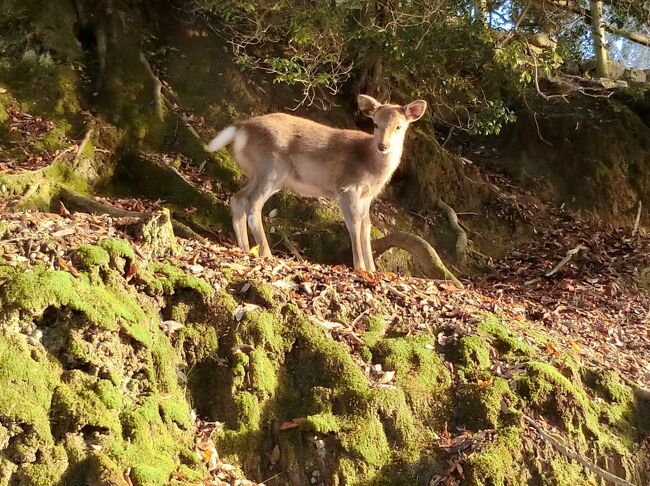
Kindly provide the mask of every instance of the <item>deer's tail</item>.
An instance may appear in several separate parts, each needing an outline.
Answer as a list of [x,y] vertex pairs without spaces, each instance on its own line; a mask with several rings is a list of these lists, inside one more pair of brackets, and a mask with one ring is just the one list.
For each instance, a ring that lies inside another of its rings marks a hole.
[[207,152],[214,152],[230,144],[234,138],[239,128],[234,125],[230,125],[217,134],[217,135],[206,147]]

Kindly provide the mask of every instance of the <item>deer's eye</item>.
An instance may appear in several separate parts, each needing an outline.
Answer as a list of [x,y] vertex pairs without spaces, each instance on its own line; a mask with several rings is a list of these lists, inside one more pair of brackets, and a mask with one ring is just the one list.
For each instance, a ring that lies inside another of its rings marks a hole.
[[380,128],[379,127],[377,123],[374,123],[374,128],[376,129]]
[[403,127],[402,125],[398,125],[396,128],[397,131],[401,130]]

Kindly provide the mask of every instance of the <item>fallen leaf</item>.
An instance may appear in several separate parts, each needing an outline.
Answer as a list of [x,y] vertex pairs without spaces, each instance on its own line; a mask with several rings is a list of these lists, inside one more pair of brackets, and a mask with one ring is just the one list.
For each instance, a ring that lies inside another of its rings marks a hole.
[[131,260],[129,264],[129,267],[125,275],[125,278],[128,283],[138,272],[137,266],[135,262]]
[[161,326],[165,332],[175,332],[185,327],[183,324],[174,320],[166,320],[161,323]]
[[299,427],[303,423],[305,419],[303,418],[295,418],[291,420],[284,422],[278,426],[278,430],[283,431],[294,429]]
[[51,234],[54,237],[62,237],[71,235],[76,233],[77,231],[76,229],[72,228],[67,228],[55,232]]
[[569,343],[576,353],[580,354],[582,353],[582,349],[572,338],[568,338],[568,341]]
[[481,387],[488,387],[492,385],[493,384],[493,380],[494,379],[490,378],[487,380],[476,379],[476,384]]
[[560,353],[555,346],[551,341],[547,341],[545,345],[545,347],[550,354],[556,358],[560,356]]
[[267,456],[270,462],[274,465],[279,461],[280,457],[280,450],[279,445],[276,444],[273,449],[269,452],[266,453]]
[[62,201],[60,201],[59,204],[59,215],[66,217],[68,217],[71,215],[70,211],[66,208]]
[[259,254],[260,250],[259,245],[255,245],[257,246],[253,246],[249,251],[250,254],[255,256],[259,256]]
[[76,269],[71,263],[66,262],[63,258],[59,256],[58,259],[58,263],[61,268],[67,271],[73,275],[73,276],[78,277],[80,276],[79,272]]

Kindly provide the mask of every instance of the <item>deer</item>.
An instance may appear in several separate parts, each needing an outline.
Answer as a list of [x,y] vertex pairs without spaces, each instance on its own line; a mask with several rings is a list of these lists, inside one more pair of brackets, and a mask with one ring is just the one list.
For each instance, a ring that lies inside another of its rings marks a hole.
[[286,187],[300,196],[332,199],[339,203],[351,241],[354,270],[376,272],[371,245],[371,223],[369,213],[371,203],[382,191],[399,165],[408,127],[424,115],[427,105],[425,100],[416,100],[406,105],[382,104],[372,97],[361,94],[357,100],[360,112],[374,121],[373,135],[359,130],[333,128],[304,118],[283,113],[266,114],[231,124],[218,133],[205,148],[210,152],[215,152],[231,144],[235,161],[246,177],[248,182],[230,200],[234,230],[238,247],[245,251],[250,251],[247,224],[259,249],[259,256],[270,257],[271,253],[262,222],[263,205],[275,193]]

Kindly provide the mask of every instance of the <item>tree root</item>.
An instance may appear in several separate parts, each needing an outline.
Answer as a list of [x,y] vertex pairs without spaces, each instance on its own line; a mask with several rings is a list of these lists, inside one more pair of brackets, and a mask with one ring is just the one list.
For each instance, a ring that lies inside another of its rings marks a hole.
[[552,445],[558,452],[575,461],[601,478],[608,482],[623,486],[635,486],[634,484],[607,471],[601,468],[584,457],[574,452],[564,445],[558,440],[543,429],[543,427],[530,417],[523,415],[524,420],[535,429],[544,440]]
[[436,204],[438,208],[442,210],[446,215],[449,221],[451,227],[457,235],[455,249],[456,257],[461,264],[465,261],[467,250],[468,238],[464,229],[460,226],[456,212],[453,208],[445,203],[442,199],[438,199]]
[[429,278],[433,278],[437,275],[441,274],[447,279],[451,281],[459,288],[464,288],[464,285],[445,266],[435,249],[427,242],[422,238],[414,234],[405,232],[396,232],[379,239],[372,241],[372,246],[374,257],[377,258],[391,248],[395,247],[405,250],[415,257],[422,267],[424,274]]
[[[64,191],[60,194],[59,198],[67,208],[71,210],[95,214],[107,214],[113,217],[120,218],[132,218],[131,224],[136,225],[142,222],[142,220],[151,215],[147,212],[131,211],[118,208],[94,200],[90,198]],[[203,240],[205,239],[188,226],[176,220],[172,219],[172,224],[175,234],[180,237],[188,239]]]
[[157,118],[162,121],[164,118],[164,111],[165,101],[164,97],[162,93],[163,85],[159,78],[156,75],[153,70],[144,53],[145,52],[140,51],[140,60],[151,79],[154,85],[154,95],[156,110]]

